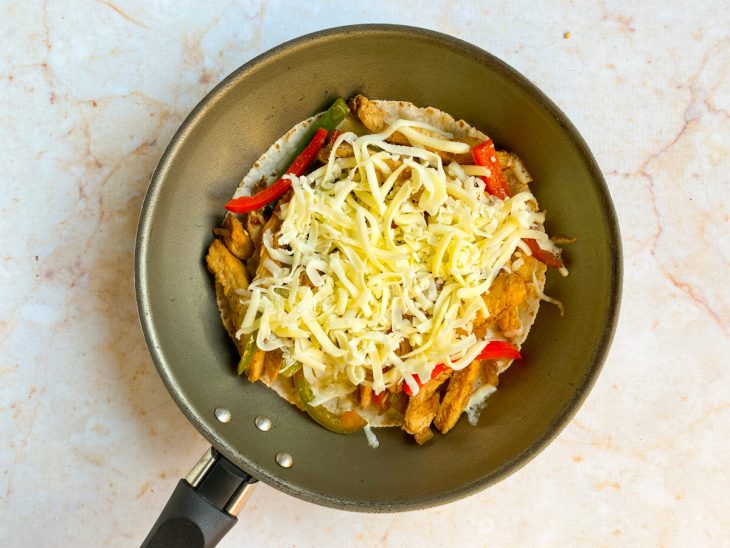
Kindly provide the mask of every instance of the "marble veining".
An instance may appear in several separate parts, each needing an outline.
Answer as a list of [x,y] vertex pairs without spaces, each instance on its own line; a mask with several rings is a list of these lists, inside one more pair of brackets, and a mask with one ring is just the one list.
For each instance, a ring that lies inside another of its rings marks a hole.
[[201,455],[207,445],[177,409],[154,371],[139,328],[133,294],[132,260],[136,223],[147,182],[166,144],[186,114],[221,78],[250,58],[283,41],[320,28],[362,22],[408,23],[456,35],[496,54],[529,77],[563,109],[584,135],[605,173],[620,219],[625,256],[625,282],[621,319],[606,366],[586,404],[554,443],[521,471],[485,492],[443,507],[397,515],[359,515],[317,507],[260,485],[223,546],[362,546],[441,545],[508,546],[724,546],[730,538],[730,468],[727,464],[730,434],[730,293],[727,282],[730,263],[730,7],[720,0],[689,6],[656,1],[503,3],[461,2],[291,2],[46,1],[2,2],[0,66],[0,182],[0,292],[0,546],[127,546],[139,543],[176,482]]

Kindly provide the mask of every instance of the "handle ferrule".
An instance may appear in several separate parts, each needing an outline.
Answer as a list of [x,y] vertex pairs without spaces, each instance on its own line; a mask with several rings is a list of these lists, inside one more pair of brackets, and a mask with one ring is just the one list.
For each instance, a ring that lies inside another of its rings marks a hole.
[[155,524],[142,544],[142,548],[205,548],[214,547],[233,526],[237,521],[237,516],[250,496],[257,480],[231,463],[211,447],[193,468],[184,480],[180,480]]

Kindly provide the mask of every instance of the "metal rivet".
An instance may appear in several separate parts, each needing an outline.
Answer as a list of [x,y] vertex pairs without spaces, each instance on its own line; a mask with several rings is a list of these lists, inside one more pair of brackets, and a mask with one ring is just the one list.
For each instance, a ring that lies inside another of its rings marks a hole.
[[271,419],[265,416],[257,416],[255,419],[255,424],[257,428],[261,431],[265,432],[270,430],[272,426],[272,422]]
[[284,468],[288,468],[292,467],[294,462],[293,457],[289,454],[285,452],[278,452],[275,457],[278,464]]
[[227,423],[231,421],[232,416],[230,411],[226,408],[222,407],[217,407],[214,412],[216,417],[219,421],[223,423]]

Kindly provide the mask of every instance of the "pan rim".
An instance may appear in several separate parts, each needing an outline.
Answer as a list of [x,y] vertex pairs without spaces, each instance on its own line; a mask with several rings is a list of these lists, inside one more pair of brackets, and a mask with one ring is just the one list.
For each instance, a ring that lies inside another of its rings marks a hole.
[[[140,213],[135,243],[134,280],[138,313],[144,337],[154,364],[166,388],[186,417],[209,443],[235,464],[262,481],[292,496],[327,507],[354,511],[377,512],[395,512],[421,509],[448,503],[480,491],[502,480],[526,465],[557,437],[580,408],[597,379],[607,356],[615,333],[620,307],[623,271],[621,241],[618,220],[605,179],[586,142],[562,110],[525,76],[492,54],[463,40],[435,31],[412,26],[384,24],[363,24],[330,28],[307,34],[283,43],[255,57],[235,70],[214,87],[194,108],[176,131],[161,157],[151,178]],[[196,123],[216,101],[241,79],[280,54],[320,42],[362,33],[401,36],[430,42],[476,59],[495,68],[502,76],[534,98],[538,106],[555,118],[574,145],[586,167],[604,208],[610,239],[609,245],[613,258],[610,280],[609,304],[603,324],[605,329],[591,359],[591,363],[583,380],[561,412],[540,437],[522,452],[495,470],[469,483],[414,501],[370,502],[343,498],[301,487],[257,466],[224,440],[198,416],[167,363],[153,323],[153,316],[148,291],[147,269],[148,249],[154,213],[164,181],[181,145]]]

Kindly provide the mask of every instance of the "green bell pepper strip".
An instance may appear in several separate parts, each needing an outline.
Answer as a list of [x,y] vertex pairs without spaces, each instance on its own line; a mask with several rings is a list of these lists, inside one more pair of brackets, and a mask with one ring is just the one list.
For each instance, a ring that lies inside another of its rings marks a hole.
[[343,98],[337,98],[334,102],[314,123],[306,132],[299,145],[292,154],[287,165],[291,164],[313,138],[318,129],[323,128],[329,132],[339,126],[349,113],[349,107]]
[[301,364],[298,362],[293,362],[288,365],[280,369],[279,374],[287,378],[291,377],[301,369]]
[[293,377],[298,396],[304,405],[305,410],[311,418],[332,432],[343,434],[348,434],[361,430],[367,423],[356,411],[348,411],[338,415],[326,409],[323,405],[317,406],[312,406],[308,404],[314,399],[314,394],[300,369]]
[[249,334],[245,344],[244,349],[237,367],[237,374],[241,375],[247,371],[250,364],[251,359],[254,354],[256,350],[256,344],[257,332],[252,332],[254,333]]

